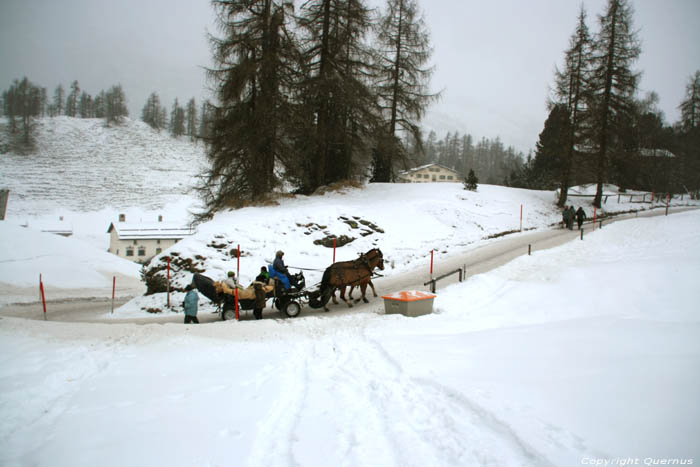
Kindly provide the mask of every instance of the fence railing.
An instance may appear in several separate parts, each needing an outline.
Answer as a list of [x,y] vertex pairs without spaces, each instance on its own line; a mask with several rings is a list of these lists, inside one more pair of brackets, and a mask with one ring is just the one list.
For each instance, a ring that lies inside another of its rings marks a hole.
[[425,286],[430,285],[430,289],[433,294],[436,290],[436,283],[441,280],[445,279],[454,275],[454,274],[458,274],[458,281],[461,282],[463,281],[466,267],[464,267],[452,271],[435,278],[433,278],[429,281],[423,284]]

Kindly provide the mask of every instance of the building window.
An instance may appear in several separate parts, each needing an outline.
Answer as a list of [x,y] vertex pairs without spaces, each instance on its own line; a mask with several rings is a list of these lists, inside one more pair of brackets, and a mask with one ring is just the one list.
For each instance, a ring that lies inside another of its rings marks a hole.
[[138,256],[141,257],[146,255],[146,251],[145,247],[141,246],[138,250]]
[[159,239],[157,239],[157,244],[160,244],[161,242],[161,240]]
[[137,240],[133,240],[133,245],[137,245]]
[[156,248],[156,255],[160,254],[162,251],[162,249],[160,248]]
[[429,179],[430,177],[430,175],[428,174],[424,174],[423,177],[425,179]]
[[445,180],[446,176],[445,178],[445,175],[441,175],[439,176],[440,180]]
[[134,249],[131,247],[127,247],[126,250],[126,256],[129,257],[133,257],[134,255]]
[[447,177],[448,180],[453,180],[453,176],[449,175]]

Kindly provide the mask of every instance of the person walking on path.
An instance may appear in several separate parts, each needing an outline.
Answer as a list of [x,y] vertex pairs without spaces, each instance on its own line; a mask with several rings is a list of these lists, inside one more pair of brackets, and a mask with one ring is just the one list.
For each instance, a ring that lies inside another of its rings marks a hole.
[[562,220],[563,228],[568,228],[569,222],[569,211],[568,206],[565,206],[563,211],[562,214]]
[[578,209],[576,212],[576,220],[578,225],[578,229],[580,230],[584,221],[587,217],[585,212],[580,205]]
[[568,221],[568,228],[569,230],[573,230],[573,224],[575,219],[576,213],[575,209],[574,208],[572,204],[569,208]]
[[186,287],[187,292],[184,299],[183,305],[185,312],[184,324],[194,323],[199,324],[197,316],[198,302],[198,295],[191,284]]

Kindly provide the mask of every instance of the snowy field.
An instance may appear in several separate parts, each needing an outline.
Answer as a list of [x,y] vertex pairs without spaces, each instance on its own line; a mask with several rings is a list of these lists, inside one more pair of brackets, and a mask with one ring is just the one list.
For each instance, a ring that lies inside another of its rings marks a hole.
[[380,302],[366,311],[278,320],[227,322],[199,326],[55,323],[12,318],[0,318],[0,466],[140,466],[161,465],[184,466],[317,466],[338,465],[391,466],[538,465],[553,466],[601,465],[633,459],[640,465],[671,461],[700,463],[700,410],[696,401],[700,388],[700,321],[697,286],[700,269],[700,212],[617,222],[557,248],[523,256],[502,267],[440,291],[432,315],[414,318],[383,314]]

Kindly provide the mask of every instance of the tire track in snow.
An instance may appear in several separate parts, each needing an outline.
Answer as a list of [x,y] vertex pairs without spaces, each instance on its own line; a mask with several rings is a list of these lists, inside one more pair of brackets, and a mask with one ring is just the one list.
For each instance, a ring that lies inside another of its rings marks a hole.
[[511,427],[487,410],[458,393],[433,382],[414,378],[406,374],[398,363],[387,354],[380,343],[367,339],[358,328],[346,327],[299,346],[280,371],[283,376],[279,396],[259,426],[249,465],[308,465],[322,459],[326,465],[342,465],[423,466],[427,465],[548,466],[553,465],[517,435]]
[[308,353],[309,344],[300,344],[286,357],[285,364],[279,369],[280,379],[279,391],[268,412],[261,419],[255,428],[256,432],[248,461],[248,465],[252,467],[278,465],[301,465],[293,458],[292,445],[296,437],[298,421],[301,416],[307,389],[308,371],[305,357]]

